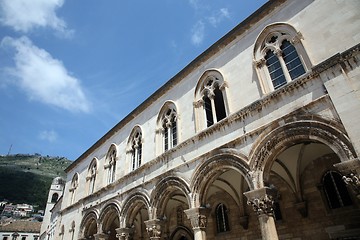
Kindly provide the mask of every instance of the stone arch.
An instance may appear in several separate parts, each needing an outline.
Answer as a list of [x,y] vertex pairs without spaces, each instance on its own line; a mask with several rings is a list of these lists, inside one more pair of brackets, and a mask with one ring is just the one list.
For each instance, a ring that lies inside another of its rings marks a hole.
[[123,223],[123,227],[130,227],[130,225],[134,219],[133,219],[136,212],[140,210],[141,204],[143,204],[147,209],[150,216],[150,202],[149,197],[146,193],[142,192],[139,191],[132,194],[124,201],[124,204],[120,215],[124,222]]
[[184,238],[189,240],[194,238],[193,234],[191,230],[184,226],[178,226],[171,234],[169,239],[176,240],[180,240]]
[[177,176],[169,176],[160,180],[152,192],[151,199],[151,205],[153,210],[152,214],[153,214],[152,218],[156,218],[163,215],[163,213],[166,201],[168,200],[174,190],[179,190],[183,193],[187,200],[189,207],[190,205],[190,188],[187,182],[183,179]]
[[[205,204],[205,194],[212,183],[212,180],[216,178],[220,174],[230,169],[234,170],[241,174],[244,178],[250,189],[253,189],[254,187],[252,183],[248,164],[247,163],[247,157],[234,149],[219,149],[214,155],[210,157],[202,164],[197,168],[193,175],[194,177],[191,183],[191,193],[192,191],[191,207],[198,207]],[[204,178],[208,181],[203,181]]]
[[277,155],[289,147],[301,142],[308,141],[321,143],[331,148],[333,152],[337,154],[341,162],[350,160],[356,157],[356,154],[346,133],[334,123],[330,125],[328,120],[327,122],[319,118],[314,117],[314,120],[310,119],[304,119],[291,122],[285,124],[277,127],[271,130],[264,135],[259,137],[259,141],[255,142],[249,156],[250,162],[250,170],[254,172],[253,179],[257,189],[264,186],[264,178],[269,175],[270,170],[276,156]]
[[116,217],[120,220],[120,210],[119,203],[116,201],[109,201],[100,211],[99,220],[100,228],[102,231],[106,231],[110,226],[113,220],[117,218]]
[[[80,224],[80,236],[84,238],[86,238],[92,236],[93,236],[93,234],[97,233],[98,229],[98,225],[99,215],[97,211],[91,211],[87,213],[86,213],[83,218]],[[95,231],[94,233],[94,229],[95,227]]]

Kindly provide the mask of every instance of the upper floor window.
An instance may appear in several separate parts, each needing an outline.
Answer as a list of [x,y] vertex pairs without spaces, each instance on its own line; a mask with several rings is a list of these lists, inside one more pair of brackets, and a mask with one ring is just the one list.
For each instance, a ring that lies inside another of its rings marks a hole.
[[71,194],[70,199],[70,204],[73,204],[75,199],[76,192],[78,185],[79,178],[79,174],[77,173],[75,173],[72,179],[70,189],[69,187],[70,196]]
[[95,157],[90,164],[88,170],[88,174],[86,178],[86,179],[88,182],[88,193],[91,194],[95,191],[95,184],[97,172],[97,160]]
[[117,154],[116,145],[112,144],[112,145],[109,150],[106,158],[107,164],[105,164],[104,168],[107,169],[107,183],[109,184],[114,182],[115,181],[116,171],[116,162],[117,158],[116,156]]
[[328,205],[330,209],[340,208],[345,206],[352,205],[352,201],[348,191],[346,185],[342,179],[342,175],[337,172],[333,171],[329,171],[324,175],[323,180],[323,187],[325,195]]
[[56,203],[58,199],[59,196],[58,193],[53,193],[51,200],[51,203]]
[[229,224],[227,207],[222,203],[218,204],[215,210],[216,221],[217,231],[218,233],[230,231]]
[[140,128],[139,126],[135,127],[130,135],[130,136],[128,144],[128,153],[130,154],[131,162],[131,169],[134,170],[137,168],[141,166],[142,160],[142,132]]
[[301,42],[302,35],[291,26],[283,23],[278,23],[266,27],[257,38],[254,50],[254,59],[256,68],[260,81],[260,83],[265,93],[277,89],[302,75],[310,68],[311,64],[307,55]]
[[197,119],[196,123],[199,130],[213,125],[226,117],[228,112],[227,108],[226,99],[225,95],[226,95],[225,89],[226,85],[220,72],[213,70],[209,70],[204,73],[200,79],[196,88],[195,93],[195,103],[194,103]]
[[157,133],[160,135],[157,142],[161,142],[161,152],[164,152],[172,148],[178,144],[178,125],[177,120],[178,118],[175,104],[172,102],[166,102],[160,111],[157,122],[158,128]]

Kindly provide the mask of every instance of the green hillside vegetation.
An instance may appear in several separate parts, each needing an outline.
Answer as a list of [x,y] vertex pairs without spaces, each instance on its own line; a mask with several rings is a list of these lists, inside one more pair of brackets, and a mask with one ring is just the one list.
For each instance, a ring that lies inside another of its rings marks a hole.
[[44,209],[46,205],[47,197],[50,186],[53,179],[58,176],[65,177],[64,169],[70,165],[71,161],[63,157],[42,156],[38,154],[31,155],[27,154],[16,154],[14,155],[0,156],[0,200],[5,199],[14,203],[25,203],[39,206],[39,209]]

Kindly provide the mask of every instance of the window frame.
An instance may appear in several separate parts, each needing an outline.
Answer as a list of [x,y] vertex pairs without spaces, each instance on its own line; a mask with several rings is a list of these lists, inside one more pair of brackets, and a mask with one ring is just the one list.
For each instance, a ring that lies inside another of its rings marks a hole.
[[[285,23],[275,23],[265,27],[260,33],[255,42],[253,55],[254,59],[253,62],[259,81],[262,93],[263,94],[269,93],[306,74],[311,68],[312,64],[306,52],[302,42],[304,38],[302,34],[289,24]],[[281,47],[284,41],[288,41],[296,51],[298,59],[299,59],[304,70],[304,73],[294,78],[292,78],[287,67],[286,61],[285,61]],[[282,84],[274,86],[272,77],[268,67],[266,57],[269,51],[271,51],[278,61],[281,67],[286,82],[282,82]]]
[[[228,94],[226,90],[228,85],[223,76],[217,69],[211,69],[204,72],[200,78],[195,89],[194,104],[194,109],[196,118],[195,125],[196,131],[200,131],[214,125],[229,116],[230,110],[229,111]],[[222,112],[223,116],[220,116],[221,119],[219,119],[219,113]],[[221,106],[219,106],[219,101],[221,101]],[[219,94],[222,96],[219,99]]]
[[107,170],[106,177],[106,184],[110,184],[116,181],[116,170],[118,158],[117,153],[118,155],[117,147],[115,144],[111,144],[111,145],[106,156],[106,163],[103,168]]
[[135,126],[130,134],[127,146],[127,153],[130,164],[130,171],[134,171],[135,170],[141,166],[143,162],[143,139],[142,130],[139,126]]
[[98,162],[97,158],[93,158],[93,159],[89,165],[88,169],[88,173],[86,179],[86,180],[88,183],[88,195],[90,195],[94,193],[96,189],[96,180],[98,172]]

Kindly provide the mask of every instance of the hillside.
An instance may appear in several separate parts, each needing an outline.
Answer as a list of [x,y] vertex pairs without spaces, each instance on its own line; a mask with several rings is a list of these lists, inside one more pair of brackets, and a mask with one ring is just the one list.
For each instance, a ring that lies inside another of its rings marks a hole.
[[14,203],[26,203],[35,205],[39,205],[39,209],[44,209],[46,204],[47,196],[53,178],[59,176],[64,176],[64,169],[70,165],[71,161],[65,158],[61,157],[42,156],[38,154],[31,155],[25,154],[16,154],[14,155],[0,156],[0,200],[5,199]]

